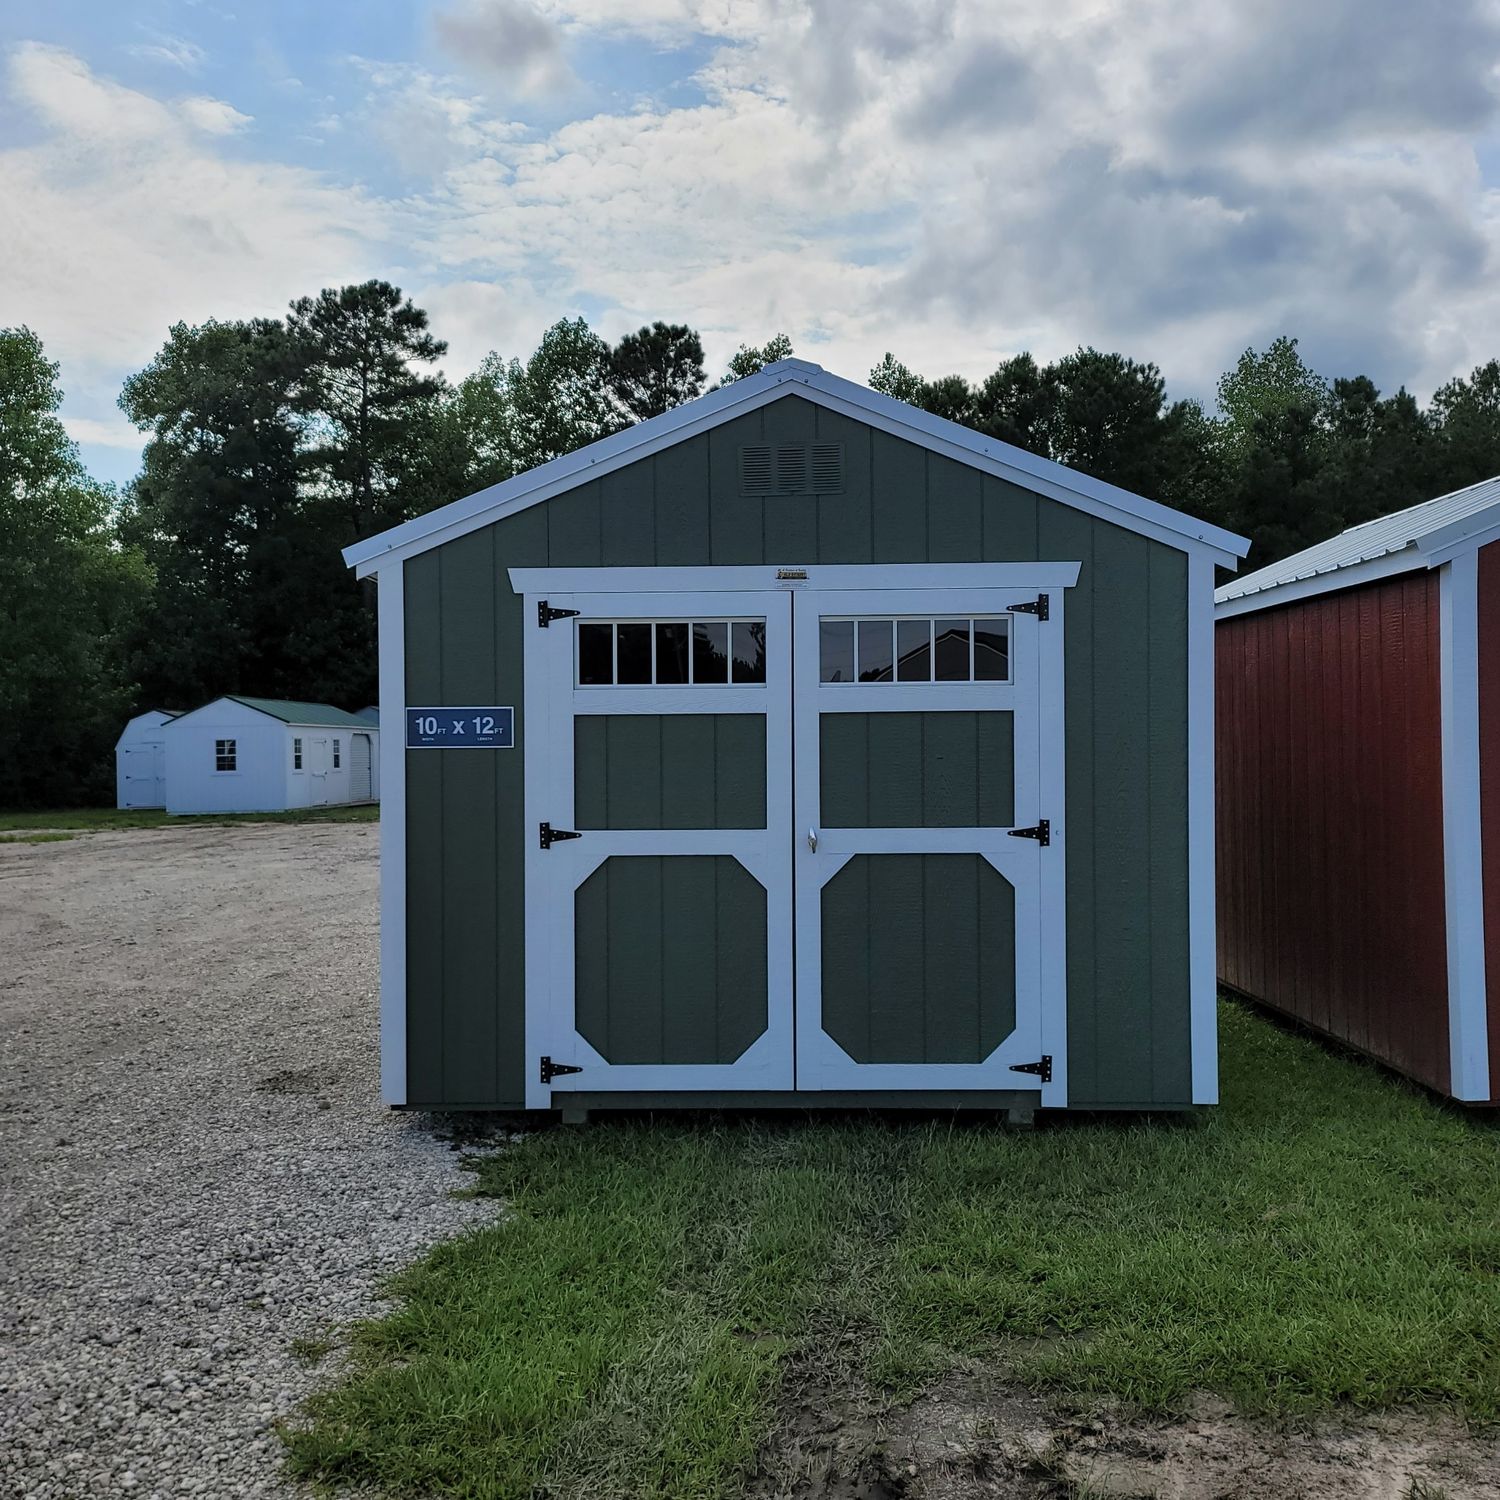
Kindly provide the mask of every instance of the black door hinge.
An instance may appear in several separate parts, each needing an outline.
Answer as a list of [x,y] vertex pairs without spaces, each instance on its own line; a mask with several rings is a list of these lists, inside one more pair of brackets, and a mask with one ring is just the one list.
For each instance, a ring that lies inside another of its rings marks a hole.
[[1010,613],[1028,613],[1036,615],[1039,621],[1047,621],[1050,617],[1050,595],[1042,592],[1035,601],[1018,603],[1007,606]]
[[1037,1062],[1011,1066],[1010,1071],[1029,1074],[1037,1075],[1043,1083],[1050,1083],[1052,1079],[1052,1055],[1045,1055]]
[[547,628],[553,620],[578,616],[581,612],[576,609],[561,608],[551,606],[547,600],[540,600],[538,606],[538,622],[540,627]]
[[550,1056],[543,1055],[540,1059],[540,1080],[543,1085],[549,1084],[557,1076],[581,1073],[581,1066],[559,1063],[554,1063]]
[[549,822],[543,822],[539,824],[540,846],[543,850],[549,849],[553,843],[566,840],[579,839],[582,835],[578,832],[554,828]]
[[1008,836],[1020,838],[1031,838],[1036,839],[1041,847],[1046,847],[1050,845],[1050,820],[1043,817],[1035,827],[1010,829]]

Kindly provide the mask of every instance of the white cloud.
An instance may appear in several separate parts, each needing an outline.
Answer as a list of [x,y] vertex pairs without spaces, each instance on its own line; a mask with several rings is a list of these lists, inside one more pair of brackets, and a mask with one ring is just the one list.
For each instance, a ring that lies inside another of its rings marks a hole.
[[143,443],[142,435],[125,417],[100,418],[66,414],[63,420],[69,436],[77,443],[107,448],[139,452]]
[[337,186],[314,171],[271,163],[231,160],[217,154],[218,138],[192,128],[171,106],[96,76],[81,60],[63,50],[28,43],[11,55],[8,79],[14,104],[29,109],[48,131],[39,142],[0,151],[0,265],[0,327],[26,321],[38,331],[53,358],[61,360],[71,409],[91,414],[111,404],[122,376],[151,358],[172,322],[278,313],[291,297],[330,283],[359,278],[380,268],[371,247],[387,226],[386,208],[358,190]]
[[144,60],[162,63],[189,72],[197,71],[205,59],[204,50],[196,44],[183,38],[163,34],[159,34],[154,42],[134,44],[126,49],[131,55]]
[[205,96],[195,96],[180,101],[177,107],[179,112],[188,123],[202,132],[213,135],[228,135],[243,129],[252,122],[252,117],[237,110],[224,101]]

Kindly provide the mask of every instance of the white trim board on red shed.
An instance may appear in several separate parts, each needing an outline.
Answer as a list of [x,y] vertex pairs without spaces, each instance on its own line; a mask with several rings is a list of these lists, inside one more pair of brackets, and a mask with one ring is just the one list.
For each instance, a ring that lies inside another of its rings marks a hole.
[[1213,525],[836,376],[809,362],[788,358],[661,415],[344,549],[344,560],[363,578],[391,564],[441,545],[785,397],[796,396],[1183,551],[1209,557],[1222,566],[1234,567],[1248,549],[1248,541]]

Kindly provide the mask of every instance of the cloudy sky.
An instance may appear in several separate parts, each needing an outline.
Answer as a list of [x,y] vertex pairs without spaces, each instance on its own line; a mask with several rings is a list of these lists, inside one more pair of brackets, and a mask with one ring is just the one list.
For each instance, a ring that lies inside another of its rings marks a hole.
[[1243,348],[1289,331],[1326,374],[1362,372],[1420,393],[1500,352],[1500,0],[1006,0],[120,0],[7,0],[0,12],[0,326],[29,323],[63,366],[68,422],[94,472],[123,481],[134,472],[140,441],[114,407],[121,378],[151,357],[172,321],[276,313],[295,295],[378,274],[396,281],[429,310],[458,376],[492,348],[524,355],[556,317],[582,313],[609,338],[656,316],[695,324],[717,370],[735,345],[787,330],[800,354],[859,379],[887,348],[923,372],[978,375],[1020,348],[1048,358],[1087,343],[1158,361],[1174,394],[1211,396],[1215,375]]

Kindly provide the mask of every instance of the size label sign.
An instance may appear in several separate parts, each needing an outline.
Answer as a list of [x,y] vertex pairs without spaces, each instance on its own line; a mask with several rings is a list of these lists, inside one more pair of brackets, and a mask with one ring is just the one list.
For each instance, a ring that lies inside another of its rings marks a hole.
[[514,747],[514,708],[507,706],[469,707],[416,707],[406,709],[406,748],[449,748],[509,749]]

